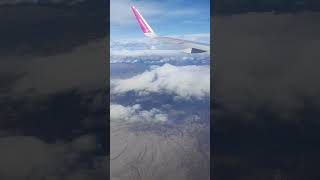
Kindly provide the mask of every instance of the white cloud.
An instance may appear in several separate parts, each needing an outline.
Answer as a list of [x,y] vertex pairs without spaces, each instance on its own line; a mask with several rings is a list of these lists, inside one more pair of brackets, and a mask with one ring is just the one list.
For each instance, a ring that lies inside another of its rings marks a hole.
[[111,51],[115,49],[128,49],[126,50],[135,49],[149,49],[150,45],[152,45],[150,40],[149,38],[145,37],[143,38],[128,38],[119,40],[118,38],[117,40],[111,39],[110,42],[110,47]]
[[[118,39],[116,40],[112,39],[110,43],[111,53],[116,50],[141,50],[152,49],[153,46],[156,49],[182,49],[184,48],[179,48],[177,44],[173,44],[173,46],[169,48],[168,47],[169,43],[163,43],[160,41],[150,39],[146,37],[142,38]],[[201,33],[197,34],[186,34],[180,35],[176,34],[166,35],[168,37],[178,38],[188,40],[199,42],[207,43],[210,44],[210,33]]]
[[185,99],[194,98],[201,98],[209,96],[210,92],[210,68],[208,65],[204,66],[196,66],[192,65],[188,66],[175,66],[168,64],[162,66],[145,72],[127,79],[121,79],[111,80],[111,94],[119,94],[126,93],[132,91],[136,92],[140,95],[144,95],[150,93],[168,93],[173,94],[181,98],[187,98]]
[[110,117],[112,121],[117,121],[138,122],[143,122],[141,121],[148,122],[166,122],[168,119],[168,115],[159,110],[160,109],[153,108],[150,110],[142,110],[141,106],[138,104],[136,104],[132,106],[124,106],[117,104],[111,104],[110,107]]
[[187,63],[188,62],[192,62],[197,64],[201,64],[204,63],[208,64],[210,60],[210,54],[205,52],[206,53],[201,53],[189,54],[182,51],[184,50],[172,49],[150,49],[132,50],[120,49],[118,50],[111,50],[110,55],[110,63],[155,63],[176,62],[183,62]]
[[[161,64],[171,62],[175,63],[196,64],[210,64],[210,53],[202,53],[188,54],[183,51],[183,47],[171,46],[170,45],[161,43],[157,41],[152,41],[144,39],[127,39],[125,40],[121,40],[111,41],[110,58],[110,63],[134,63]],[[179,38],[196,41],[203,42],[209,42],[210,38],[210,34],[205,33],[203,34],[197,34],[175,35],[171,35],[171,37]]]
[[192,34],[176,35],[169,35],[169,37],[172,37],[184,39],[194,41],[202,42],[210,44],[210,33],[199,33],[197,34]]
[[152,49],[148,49],[146,50],[115,50],[111,51],[111,56],[115,57],[116,56],[120,57],[118,56],[127,57],[125,56],[133,57],[150,56],[164,56],[181,55],[185,55],[185,53],[180,50],[162,50]]
[[137,63],[152,64],[177,63],[182,64],[180,63],[187,64],[209,64],[210,62],[210,54],[208,53],[191,54],[187,54],[178,50],[112,50],[111,53],[110,63],[122,63],[133,64]]

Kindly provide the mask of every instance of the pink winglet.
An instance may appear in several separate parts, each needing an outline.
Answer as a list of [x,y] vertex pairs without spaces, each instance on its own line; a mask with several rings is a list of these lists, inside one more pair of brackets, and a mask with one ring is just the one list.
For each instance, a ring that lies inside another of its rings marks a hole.
[[148,27],[148,26],[144,19],[139,12],[133,5],[131,8],[141,28],[144,33],[149,33],[153,31]]

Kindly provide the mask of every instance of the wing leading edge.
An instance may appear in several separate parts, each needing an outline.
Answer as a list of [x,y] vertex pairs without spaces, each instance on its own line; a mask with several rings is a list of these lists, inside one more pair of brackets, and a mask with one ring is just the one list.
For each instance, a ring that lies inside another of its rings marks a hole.
[[184,52],[189,53],[196,53],[209,52],[210,54],[210,45],[202,43],[191,41],[175,38],[160,36],[155,33],[151,27],[143,17],[135,6],[131,6],[131,8],[134,14],[143,33],[148,37],[162,42],[180,45],[188,49],[184,49]]

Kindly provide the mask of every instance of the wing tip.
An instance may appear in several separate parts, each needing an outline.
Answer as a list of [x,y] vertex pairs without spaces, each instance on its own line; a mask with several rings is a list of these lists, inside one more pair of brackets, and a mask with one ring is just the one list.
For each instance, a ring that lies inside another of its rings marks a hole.
[[140,13],[138,9],[134,6],[131,6],[131,8],[141,29],[143,32],[144,33],[154,33],[154,32],[148,23],[143,17]]

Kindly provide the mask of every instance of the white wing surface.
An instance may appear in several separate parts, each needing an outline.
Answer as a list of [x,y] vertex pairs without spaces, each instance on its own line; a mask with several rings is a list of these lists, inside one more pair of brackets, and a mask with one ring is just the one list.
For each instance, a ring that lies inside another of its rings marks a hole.
[[131,6],[131,8],[136,18],[141,29],[146,36],[152,39],[167,43],[174,44],[181,46],[186,49],[183,49],[183,51],[187,53],[201,53],[206,52],[210,53],[210,46],[211,45],[202,43],[191,41],[175,38],[170,37],[160,36],[155,33],[151,27],[143,17],[135,6]]

